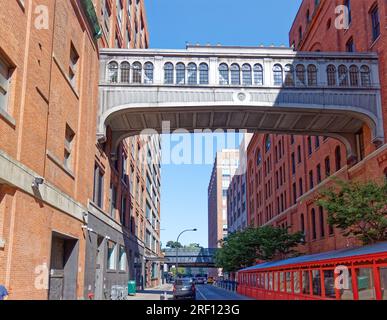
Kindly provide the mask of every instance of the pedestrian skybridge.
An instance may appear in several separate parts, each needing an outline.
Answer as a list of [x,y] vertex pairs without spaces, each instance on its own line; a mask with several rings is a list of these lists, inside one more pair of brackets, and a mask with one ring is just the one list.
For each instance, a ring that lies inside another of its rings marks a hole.
[[215,267],[215,262],[214,257],[217,249],[213,248],[179,248],[177,251],[174,247],[173,249],[165,249],[164,252],[165,258],[164,263],[170,266],[172,265],[176,265],[176,262],[178,262],[179,267],[194,267],[211,268]]
[[373,143],[380,144],[384,142],[377,54],[369,53],[344,53],[296,52],[288,48],[200,46],[189,46],[184,50],[145,50],[105,49],[101,50],[99,117],[98,139],[103,142],[109,129],[113,140],[112,151],[126,137],[139,134],[148,129],[158,133],[184,129],[191,133],[196,130],[243,129],[252,132],[330,136],[338,139],[346,145],[348,156],[354,156],[356,148],[356,135],[364,124],[371,129]]

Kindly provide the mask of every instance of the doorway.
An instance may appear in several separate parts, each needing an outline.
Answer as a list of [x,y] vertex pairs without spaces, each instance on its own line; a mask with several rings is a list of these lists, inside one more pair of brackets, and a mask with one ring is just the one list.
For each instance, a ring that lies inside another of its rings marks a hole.
[[77,296],[76,291],[77,286],[78,254],[78,240],[56,233],[52,233],[50,268],[49,283],[49,289],[48,296],[49,300],[76,300]]

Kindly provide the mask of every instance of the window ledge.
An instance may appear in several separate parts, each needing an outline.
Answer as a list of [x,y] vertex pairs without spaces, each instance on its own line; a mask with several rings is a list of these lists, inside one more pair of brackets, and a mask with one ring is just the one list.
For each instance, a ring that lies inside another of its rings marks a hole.
[[0,108],[0,118],[2,118],[10,125],[14,128],[16,127],[16,121],[7,111],[2,108]]
[[69,169],[62,163],[60,161],[51,151],[47,150],[46,155],[47,153],[48,158],[50,159],[58,166],[68,175],[74,180],[75,180],[75,177],[73,172]]
[[72,84],[68,76],[64,70],[61,64],[58,60],[54,54],[53,57],[53,58],[56,64],[63,76],[66,81],[71,89],[78,100],[80,99],[79,94]]

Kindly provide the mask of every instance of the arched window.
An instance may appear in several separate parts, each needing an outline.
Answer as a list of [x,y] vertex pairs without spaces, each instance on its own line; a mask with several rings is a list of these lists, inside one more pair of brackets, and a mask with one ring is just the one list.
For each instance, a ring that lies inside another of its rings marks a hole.
[[150,62],[146,62],[144,66],[145,79],[144,79],[146,84],[152,84],[154,79],[154,67],[152,63]]
[[137,62],[136,61],[133,65],[133,71],[132,82],[135,83],[142,83],[142,67],[141,63]]
[[326,157],[325,160],[325,171],[326,177],[329,177],[331,174],[330,162],[330,158],[328,157]]
[[266,134],[265,143],[265,151],[268,152],[270,150],[271,146],[271,138],[269,134],[267,136]]
[[301,214],[300,221],[300,228],[302,233],[305,234],[305,221],[304,214]]
[[333,65],[328,65],[327,70],[327,80],[328,86],[336,86],[336,67]]
[[209,69],[207,64],[205,63],[201,63],[199,67],[200,76],[199,79],[200,84],[208,84],[209,82]]
[[312,238],[313,240],[317,238],[316,229],[316,218],[315,209],[313,208],[311,212],[311,216],[312,230]]
[[254,84],[258,85],[262,85],[264,84],[263,77],[263,69],[262,65],[258,64],[255,64],[253,69],[254,75]]
[[361,84],[362,86],[367,87],[371,85],[370,72],[370,71],[369,67],[364,65],[360,68],[361,80]]
[[252,70],[250,65],[248,64],[244,64],[242,67],[242,73],[243,85],[252,85]]
[[283,84],[283,70],[281,65],[277,64],[273,66],[273,73],[274,85],[278,86],[282,86]]
[[305,66],[301,64],[298,64],[296,67],[296,74],[297,84],[300,85],[306,85],[305,72]]
[[384,171],[384,176],[387,183],[387,168],[385,168]]
[[232,64],[230,68],[231,72],[231,84],[234,85],[240,85],[240,68],[238,64]]
[[319,210],[319,217],[320,231],[320,235],[322,239],[325,235],[325,226],[324,215],[324,211],[322,207],[320,205]]
[[308,85],[311,86],[317,86],[317,67],[315,65],[311,64],[307,66],[308,81]]
[[284,69],[285,71],[285,85],[288,86],[294,86],[294,69],[293,65],[289,64],[287,64]]
[[355,87],[359,86],[359,68],[357,66],[353,65],[352,65],[349,70],[350,78],[350,84]]
[[174,82],[174,68],[173,64],[168,62],[169,63],[165,63],[164,68],[164,83],[167,84],[173,84]]
[[120,82],[121,81],[123,83],[129,83],[130,81],[130,64],[127,62],[122,62],[120,66],[121,76]]
[[341,162],[341,150],[340,146],[337,146],[335,150],[335,163],[336,171],[339,171],[340,170],[342,165]]
[[348,86],[348,68],[344,65],[340,65],[338,69],[339,81],[339,85],[342,86]]
[[259,166],[262,162],[262,154],[260,150],[258,150],[257,155],[257,166]]
[[110,62],[108,65],[108,82],[113,83],[117,83],[118,81],[118,63],[116,62]]
[[227,64],[221,64],[219,67],[219,83],[222,85],[228,85],[229,83],[229,69]]
[[182,63],[178,63],[176,66],[176,84],[180,85],[185,84],[185,65]]
[[197,65],[194,63],[189,63],[187,68],[188,72],[188,84],[191,85],[196,85],[197,83]]

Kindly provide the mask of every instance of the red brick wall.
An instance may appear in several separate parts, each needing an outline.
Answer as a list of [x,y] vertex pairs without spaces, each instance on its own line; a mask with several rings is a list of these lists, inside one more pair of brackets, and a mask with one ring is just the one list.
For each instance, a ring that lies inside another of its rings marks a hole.
[[[268,223],[275,225],[289,225],[292,231],[301,231],[301,215],[304,216],[307,245],[302,247],[306,252],[313,253],[345,247],[357,243],[353,238],[345,238],[340,230],[334,230],[333,234],[329,233],[326,212],[323,213],[324,234],[322,237],[319,210],[314,203],[315,198],[328,180],[316,185],[317,164],[320,164],[322,179],[326,179],[325,170],[325,158],[329,156],[331,173],[335,173],[335,149],[340,146],[342,166],[346,165],[346,156],[344,146],[336,140],[330,139],[324,140],[320,137],[320,146],[315,148],[315,137],[312,137],[312,154],[308,156],[308,138],[295,136],[293,145],[289,136],[285,136],[285,150],[284,162],[287,172],[285,185],[277,189],[274,184],[273,191],[275,195],[265,200],[264,195],[261,207],[257,206],[257,198],[258,192],[264,190],[266,181],[276,178],[275,174],[281,166],[281,162],[273,163],[275,169],[259,184],[257,180],[257,173],[265,170],[256,165],[256,154],[258,149],[264,150],[264,135],[256,134],[249,145],[248,152],[248,221],[257,225],[262,225]],[[348,39],[353,38],[356,51],[374,51],[379,54],[380,64],[380,78],[382,86],[382,107],[386,133],[387,121],[386,48],[386,13],[387,7],[385,1],[352,0],[352,22],[348,30],[336,30],[335,25],[335,7],[344,1],[322,0],[319,7],[315,10],[314,6],[315,0],[304,0],[299,10],[289,34],[290,44],[295,44],[295,48],[300,51],[345,51]],[[381,179],[385,174],[387,166],[387,150],[385,146],[376,151],[375,147],[371,142],[370,130],[364,126],[365,159],[351,168],[345,167],[336,173],[339,177],[344,178],[365,180],[369,179],[374,180]],[[377,2],[379,7],[381,26],[381,37],[371,44],[371,25],[369,10]],[[285,191],[287,195],[287,209],[282,213],[276,210],[273,219],[267,219],[265,212],[267,206],[272,205],[276,206],[276,197]],[[273,144],[269,153],[275,157],[275,147],[282,136],[271,135]],[[313,239],[312,214],[312,208],[316,213],[316,239]],[[291,154],[295,154],[296,162],[295,175],[291,171]],[[312,169],[315,188],[310,191],[309,180],[309,173]],[[297,187],[297,202],[293,206],[293,182]],[[297,160],[298,146],[301,147],[302,160],[300,165]],[[303,182],[303,195],[301,195],[299,184],[300,177]],[[268,156],[262,150],[263,160],[263,165]],[[309,9],[311,20],[307,23],[307,11]],[[303,36],[300,41],[299,32],[301,26]]]

